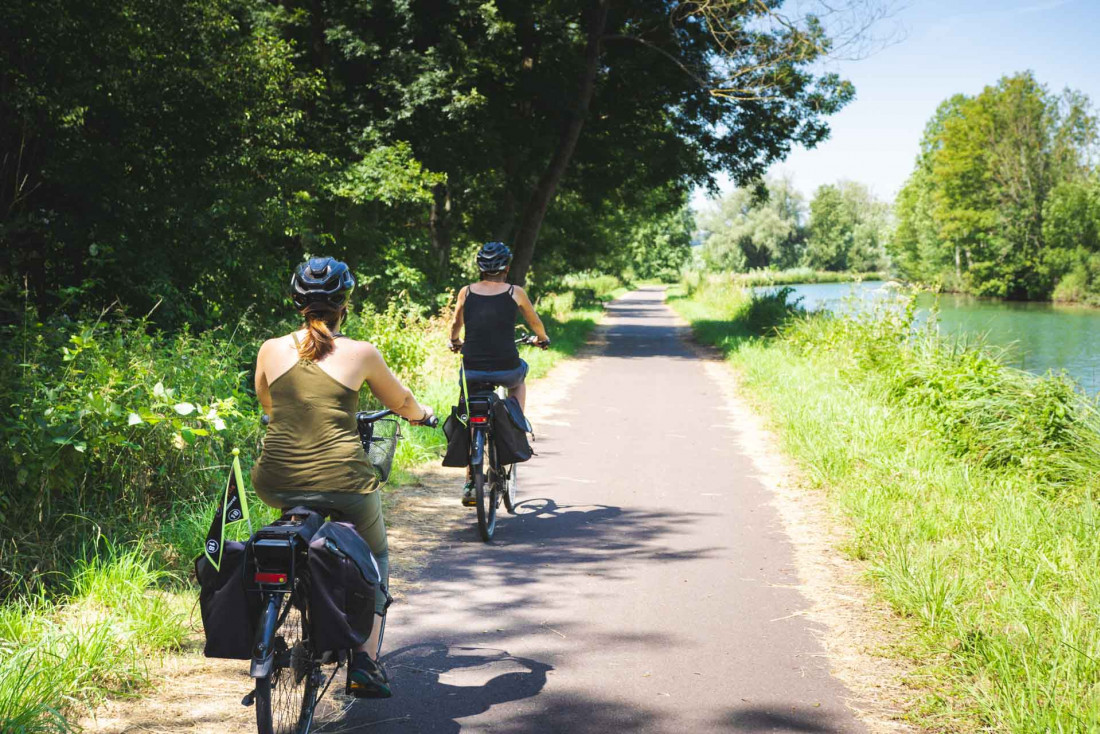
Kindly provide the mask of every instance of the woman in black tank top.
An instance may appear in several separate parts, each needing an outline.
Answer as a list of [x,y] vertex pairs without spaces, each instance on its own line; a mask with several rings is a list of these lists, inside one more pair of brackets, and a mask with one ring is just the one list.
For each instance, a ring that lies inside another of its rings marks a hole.
[[[500,373],[498,384],[508,387],[510,396],[516,397],[522,407],[525,402],[525,388],[523,381],[526,371],[515,344],[515,324],[519,312],[538,339],[539,346],[546,348],[550,342],[543,325],[523,288],[506,282],[511,260],[511,251],[503,243],[491,242],[482,247],[477,259],[482,280],[460,290],[457,300],[451,334],[451,349],[462,352],[464,366],[467,370]],[[459,337],[465,327],[465,342]]]
[[521,360],[513,337],[518,307],[513,295],[515,290],[513,285],[506,291],[493,295],[480,295],[468,287],[464,305],[465,339],[461,349],[466,370],[509,371],[518,368]]

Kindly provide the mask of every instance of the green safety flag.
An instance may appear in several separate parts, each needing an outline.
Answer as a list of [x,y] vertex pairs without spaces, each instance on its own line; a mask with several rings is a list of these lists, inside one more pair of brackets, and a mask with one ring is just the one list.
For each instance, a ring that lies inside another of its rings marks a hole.
[[215,569],[220,571],[220,567],[224,545],[225,530],[227,526],[243,520],[247,522],[251,533],[251,524],[245,495],[239,456],[239,449],[233,449],[234,456],[228,481],[207,534],[204,546],[204,553]]

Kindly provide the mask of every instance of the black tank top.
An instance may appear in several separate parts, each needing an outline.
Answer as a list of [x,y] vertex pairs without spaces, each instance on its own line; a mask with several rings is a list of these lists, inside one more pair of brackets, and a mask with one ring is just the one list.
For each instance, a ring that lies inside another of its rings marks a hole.
[[462,351],[466,369],[495,371],[516,369],[521,365],[514,335],[518,306],[512,297],[514,285],[505,292],[491,296],[479,295],[467,286],[467,295],[464,308],[465,338]]

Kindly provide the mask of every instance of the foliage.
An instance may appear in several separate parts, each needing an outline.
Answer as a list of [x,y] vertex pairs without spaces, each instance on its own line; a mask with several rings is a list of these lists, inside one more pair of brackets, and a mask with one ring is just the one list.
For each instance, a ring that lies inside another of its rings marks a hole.
[[[719,169],[744,182],[759,176],[795,142],[811,147],[828,133],[824,118],[852,99],[851,85],[813,65],[835,47],[814,13],[783,15],[777,4],[711,3],[693,8],[652,1],[621,6],[578,0],[496,5],[470,0],[442,4],[241,0],[96,0],[76,4],[53,0],[29,0],[0,8],[0,226],[0,320],[17,319],[24,285],[43,317],[118,300],[134,314],[152,312],[156,326],[211,328],[252,306],[264,321],[279,314],[287,272],[307,254],[325,251],[354,263],[377,309],[400,291],[425,310],[439,307],[438,294],[461,281],[470,247],[491,238],[519,244],[515,277],[551,281],[574,269],[602,267],[672,277],[681,253],[678,214],[692,185],[709,185]],[[596,64],[585,59],[595,38]]]
[[704,264],[712,270],[741,271],[750,269],[791,268],[802,262],[805,245],[805,203],[789,179],[767,179],[763,189],[738,188],[716,201],[700,217],[700,227],[706,235],[703,253]]
[[888,228],[888,206],[874,198],[867,188],[857,183],[847,181],[819,187],[808,207],[789,179],[768,179],[758,188],[738,188],[713,203],[699,218],[704,235],[703,264],[711,270],[732,272],[789,270],[801,267],[809,271],[864,272],[885,270],[888,265],[884,245]]
[[696,274],[688,274],[670,297],[670,301],[692,324],[694,330],[702,341],[726,349],[746,339],[775,336],[780,328],[792,319],[806,314],[798,299],[792,299],[793,288],[782,287],[774,291],[756,294],[749,292],[727,278],[712,278],[700,279]]
[[1087,300],[1096,289],[1095,267],[1088,263],[1100,247],[1096,232],[1100,221],[1100,179],[1091,157],[1098,139],[1096,119],[1087,96],[1068,90],[1057,96],[1038,83],[1029,72],[1003,78],[974,97],[958,95],[944,102],[926,128],[916,169],[897,198],[897,229],[889,246],[904,276],[914,280],[939,283],[979,295],[1024,299],[1050,299],[1061,280],[1060,300]]
[[936,730],[1077,731],[1100,721],[1100,633],[1090,613],[1100,598],[1094,570],[1100,544],[1094,527],[1100,508],[1094,485],[1100,466],[1100,419],[1096,404],[1061,376],[1036,377],[1008,367],[981,344],[944,339],[931,326],[914,327],[912,302],[894,304],[875,314],[799,318],[790,322],[778,339],[716,341],[713,336],[743,330],[741,323],[712,320],[732,312],[731,306],[705,307],[706,292],[697,288],[695,298],[674,303],[692,321],[700,338],[718,343],[741,373],[746,389],[764,404],[776,423],[785,448],[796,458],[809,484],[825,490],[851,526],[845,550],[867,564],[875,588],[919,634],[903,633],[904,654],[919,667],[907,680],[926,696],[912,711],[917,723]]
[[845,181],[838,184],[820,186],[811,202],[806,246],[803,262],[810,267],[821,270],[865,272],[886,270],[888,262],[884,247],[888,226],[888,206],[874,197],[866,187],[858,183]]

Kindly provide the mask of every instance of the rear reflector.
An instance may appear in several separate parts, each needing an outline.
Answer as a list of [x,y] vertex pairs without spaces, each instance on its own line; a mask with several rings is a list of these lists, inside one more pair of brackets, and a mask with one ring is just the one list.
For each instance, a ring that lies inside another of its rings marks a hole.
[[283,573],[272,573],[256,572],[254,578],[255,582],[266,584],[285,584],[287,581],[287,574]]
[[471,416],[470,421],[475,424],[485,424],[489,421],[487,416]]

